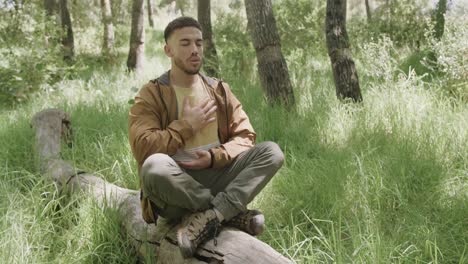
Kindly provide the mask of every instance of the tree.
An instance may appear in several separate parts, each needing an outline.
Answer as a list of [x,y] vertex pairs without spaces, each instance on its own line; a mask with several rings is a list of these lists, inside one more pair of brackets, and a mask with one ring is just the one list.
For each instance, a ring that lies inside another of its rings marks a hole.
[[212,37],[211,12],[210,4],[210,0],[198,0],[198,20],[201,25],[202,29],[203,39],[205,58],[204,64],[204,68],[207,74],[213,76],[218,76],[218,61],[217,52]]
[[439,41],[442,37],[444,32],[445,20],[445,15],[447,7],[447,0],[439,0],[434,13],[434,17],[433,19],[435,24],[434,27],[434,37]]
[[248,22],[248,26],[256,53],[258,64],[258,70],[262,86],[270,103],[278,102],[283,104],[288,107],[294,106],[295,101],[293,91],[289,76],[287,65],[281,51],[280,38],[273,13],[271,0],[245,0],[246,11]]
[[148,17],[149,24],[151,28],[154,28],[154,22],[153,18],[154,8],[153,0],[147,0]]
[[371,16],[371,12],[370,7],[369,0],[365,0],[365,4],[367,19],[368,23],[370,23],[372,18]]
[[354,62],[352,58],[349,46],[349,40],[346,29],[346,0],[327,0],[325,28],[326,28],[326,41],[329,55],[331,62],[336,90],[337,98],[342,99],[351,98],[354,102],[358,102],[362,101],[362,97],[359,85],[358,77]]
[[103,45],[103,49],[104,53],[108,54],[111,50],[113,48],[114,42],[114,31],[112,19],[112,16],[110,0],[101,0],[101,8],[102,18],[104,26]]
[[134,71],[138,72],[142,69],[143,65],[144,53],[144,41],[145,37],[144,26],[144,0],[133,0],[132,9],[131,33],[130,38],[130,45],[128,57],[127,62],[127,67],[129,71]]
[[64,58],[67,59],[72,59],[74,55],[74,38],[72,26],[72,23],[70,15],[68,8],[68,1],[66,0],[60,0],[60,13],[62,29],[63,29],[62,43],[64,51]]

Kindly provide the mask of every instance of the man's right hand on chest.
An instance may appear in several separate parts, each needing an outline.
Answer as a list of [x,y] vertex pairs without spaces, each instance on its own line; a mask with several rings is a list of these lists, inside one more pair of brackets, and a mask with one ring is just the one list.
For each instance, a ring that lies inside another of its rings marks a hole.
[[189,97],[185,97],[183,103],[182,120],[186,120],[192,127],[195,134],[210,123],[215,121],[217,117],[209,117],[216,111],[217,107],[215,104],[215,101],[208,98],[205,99],[198,104],[192,107],[190,103]]

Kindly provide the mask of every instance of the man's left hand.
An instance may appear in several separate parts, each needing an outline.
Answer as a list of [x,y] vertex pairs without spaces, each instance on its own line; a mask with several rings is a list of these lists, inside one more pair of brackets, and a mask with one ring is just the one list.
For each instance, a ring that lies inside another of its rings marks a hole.
[[205,169],[210,167],[211,162],[211,155],[208,151],[200,150],[195,152],[198,158],[194,160],[186,162],[178,161],[177,164],[182,167],[185,168],[195,170]]

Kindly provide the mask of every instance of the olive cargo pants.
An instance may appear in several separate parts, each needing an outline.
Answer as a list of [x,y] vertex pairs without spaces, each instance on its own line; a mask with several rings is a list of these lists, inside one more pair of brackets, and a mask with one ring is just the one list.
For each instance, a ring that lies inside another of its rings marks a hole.
[[228,166],[221,168],[213,168],[198,170],[182,169],[170,156],[160,153],[154,154],[147,158],[142,166],[141,175],[143,195],[151,200],[156,206],[157,213],[163,217],[171,220],[178,219],[188,213],[198,211],[202,211],[214,207],[228,220],[246,210],[246,206],[266,185],[283,164],[284,156],[279,146],[272,142],[263,142],[242,153]]

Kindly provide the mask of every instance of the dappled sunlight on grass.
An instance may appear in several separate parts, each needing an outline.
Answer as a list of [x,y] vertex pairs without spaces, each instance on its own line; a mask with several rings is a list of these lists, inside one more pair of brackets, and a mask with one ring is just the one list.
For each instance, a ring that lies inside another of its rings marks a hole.
[[[294,110],[287,112],[281,106],[269,106],[254,71],[243,76],[237,73],[253,68],[225,69],[222,75],[242,103],[257,133],[257,141],[276,141],[285,153],[285,164],[249,207],[261,209],[266,215],[267,230],[260,238],[298,263],[465,263],[468,259],[468,227],[466,220],[468,193],[468,106],[464,97],[463,65],[455,49],[466,37],[452,31],[442,43],[443,63],[457,62],[442,69],[456,71],[453,76],[447,73],[429,81],[411,70],[404,72],[399,69],[400,64],[410,52],[405,47],[397,49],[387,37],[361,44],[355,57],[364,99],[362,104],[343,103],[336,99],[330,64],[325,51],[292,51],[287,58],[297,103]],[[121,231],[117,213],[107,208],[102,209],[91,199],[79,195],[69,196],[61,194],[44,176],[38,174],[33,149],[34,132],[30,126],[31,117],[37,112],[50,107],[61,108],[71,114],[73,133],[73,148],[63,147],[61,155],[76,167],[97,175],[122,187],[137,189],[139,185],[136,164],[128,145],[127,116],[131,101],[142,85],[166,71],[171,64],[161,50],[163,34],[159,31],[147,30],[147,56],[143,72],[138,75],[126,72],[126,43],[119,46],[109,58],[103,58],[97,45],[79,42],[74,69],[69,76],[50,85],[30,101],[3,109],[0,116],[0,215],[0,259],[14,263],[83,262],[87,263],[136,262],[136,256]],[[221,61],[245,63],[254,58],[238,58],[234,47]],[[100,36],[100,30],[90,29],[85,32],[77,32],[78,36]],[[452,81],[458,90],[449,93],[445,91]]]

